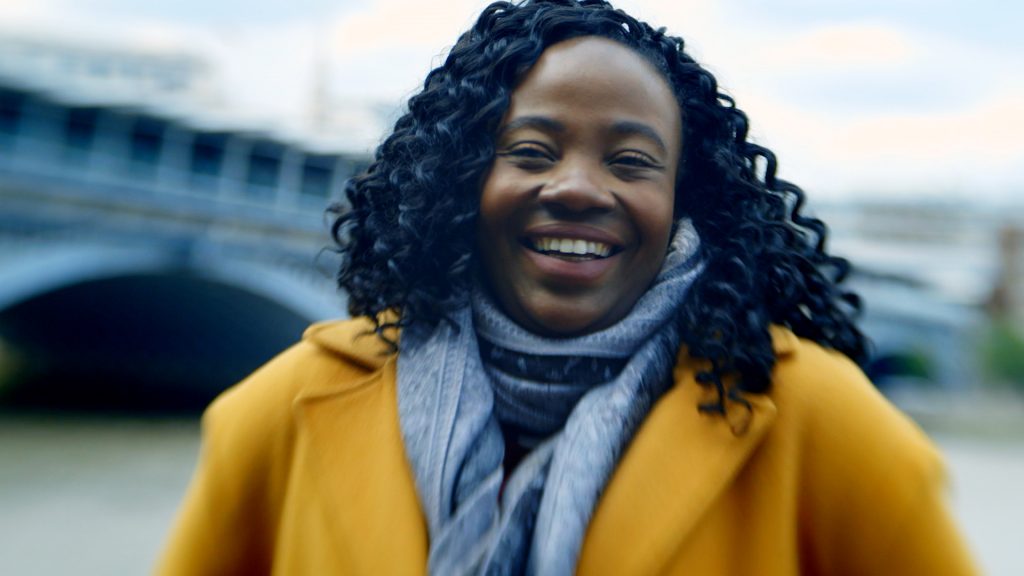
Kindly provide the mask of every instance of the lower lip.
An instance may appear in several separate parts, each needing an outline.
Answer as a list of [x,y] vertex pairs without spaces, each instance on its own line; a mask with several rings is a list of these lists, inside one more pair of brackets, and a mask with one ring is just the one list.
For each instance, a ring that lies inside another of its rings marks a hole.
[[556,281],[575,284],[586,284],[595,282],[614,265],[614,261],[618,255],[581,261],[571,261],[552,256],[548,256],[523,247],[528,259],[544,275]]

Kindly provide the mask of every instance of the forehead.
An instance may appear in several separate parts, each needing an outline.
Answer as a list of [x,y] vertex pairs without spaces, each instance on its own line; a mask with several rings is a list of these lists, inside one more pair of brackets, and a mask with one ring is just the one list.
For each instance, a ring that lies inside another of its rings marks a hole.
[[629,47],[607,38],[587,36],[564,41],[547,48],[513,92],[511,105],[506,121],[525,115],[555,116],[568,115],[584,121],[625,120],[641,122],[655,127],[668,141],[677,140],[681,125],[679,109],[675,96],[663,75],[652,63]]

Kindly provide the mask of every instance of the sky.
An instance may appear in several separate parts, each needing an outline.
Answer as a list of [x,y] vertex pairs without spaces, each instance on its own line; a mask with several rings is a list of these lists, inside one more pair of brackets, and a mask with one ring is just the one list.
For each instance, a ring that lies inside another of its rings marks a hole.
[[[772,148],[780,159],[780,177],[796,182],[815,197],[903,196],[1002,201],[1024,196],[1024,38],[1016,28],[1024,21],[1024,3],[999,0],[772,0],[624,0],[616,4],[628,12],[685,39],[689,52],[717,76],[721,86],[751,118],[753,140]],[[220,77],[225,105],[274,126],[306,122],[319,78],[334,105],[377,103],[397,110],[487,2],[478,0],[419,1],[413,0],[176,0],[0,0],[0,33],[68,38],[80,41],[190,52],[208,59]],[[382,134],[361,135],[370,147]]]

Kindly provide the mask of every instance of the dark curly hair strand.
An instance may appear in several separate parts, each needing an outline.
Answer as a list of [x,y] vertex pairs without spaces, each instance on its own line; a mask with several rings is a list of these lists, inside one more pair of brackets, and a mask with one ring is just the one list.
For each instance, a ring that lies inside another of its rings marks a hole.
[[[520,79],[549,46],[574,37],[599,36],[615,40],[637,51],[663,73],[679,102],[683,124],[683,149],[675,200],[679,214],[691,217],[701,237],[706,267],[679,309],[678,318],[690,355],[710,360],[710,368],[698,374],[698,382],[716,388],[718,401],[701,407],[705,411],[725,412],[727,398],[743,402],[741,392],[767,392],[775,359],[768,328],[775,323],[864,363],[868,344],[853,320],[861,305],[856,295],[839,289],[850,268],[846,261],[826,253],[827,230],[821,221],[802,214],[805,197],[800,188],[776,177],[777,161],[772,151],[747,141],[748,119],[730,97],[718,91],[716,79],[685,52],[683,40],[635,19],[602,0],[529,0],[520,4],[496,2],[485,9],[474,26],[460,37],[442,66],[432,70],[391,133],[377,149],[374,162],[345,186],[348,205],[331,206],[332,234],[343,256],[337,282],[348,293],[350,314],[373,318],[382,339],[387,329],[419,323],[434,325],[466,300],[476,267],[475,230],[481,184],[495,156],[494,136]],[[726,375],[734,378],[735,385],[724,385]]]

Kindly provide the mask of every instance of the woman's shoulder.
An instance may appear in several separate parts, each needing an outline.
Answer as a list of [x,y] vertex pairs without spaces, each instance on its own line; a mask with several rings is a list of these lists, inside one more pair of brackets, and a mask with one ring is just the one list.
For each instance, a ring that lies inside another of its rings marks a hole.
[[769,435],[774,454],[784,454],[773,461],[795,472],[802,515],[815,536],[807,541],[813,556],[838,566],[861,566],[855,573],[875,574],[972,573],[971,563],[945,505],[946,472],[941,454],[924,432],[885,398],[854,363],[844,355],[784,330],[776,330],[777,358],[770,395],[777,412]]
[[877,423],[877,418],[894,419],[913,426],[907,418],[884,397],[856,363],[839,351],[823,346],[809,339],[803,338],[784,328],[772,327],[772,336],[777,359],[772,375],[772,397],[781,409],[799,410],[820,414],[827,419],[840,418],[848,425],[860,420],[866,420]]
[[[312,412],[298,409],[306,404],[320,406],[323,396],[333,393],[341,397],[362,383],[382,380],[374,377],[388,361],[387,346],[372,334],[372,323],[365,319],[330,322],[312,325],[300,340],[222,394],[209,406],[202,419],[203,443],[198,466],[162,565],[163,574],[266,573],[274,561],[275,543],[286,509],[289,483],[297,477],[292,473],[299,439]],[[362,432],[365,428],[348,427]]]
[[851,466],[877,470],[879,474],[901,468],[913,474],[934,477],[941,476],[942,462],[938,451],[918,425],[885,398],[853,361],[838,351],[824,347],[811,340],[798,337],[787,329],[773,327],[773,339],[776,348],[777,362],[773,372],[771,397],[776,406],[778,416],[777,427],[798,436],[805,453],[811,455],[819,464],[841,459]]
[[316,323],[307,328],[299,341],[273,358],[240,382],[223,392],[208,408],[204,420],[218,419],[258,421],[274,421],[287,416],[296,400],[302,397],[329,391],[340,391],[355,385],[384,366],[391,354],[387,345],[376,336],[372,322],[365,318],[357,318]]

